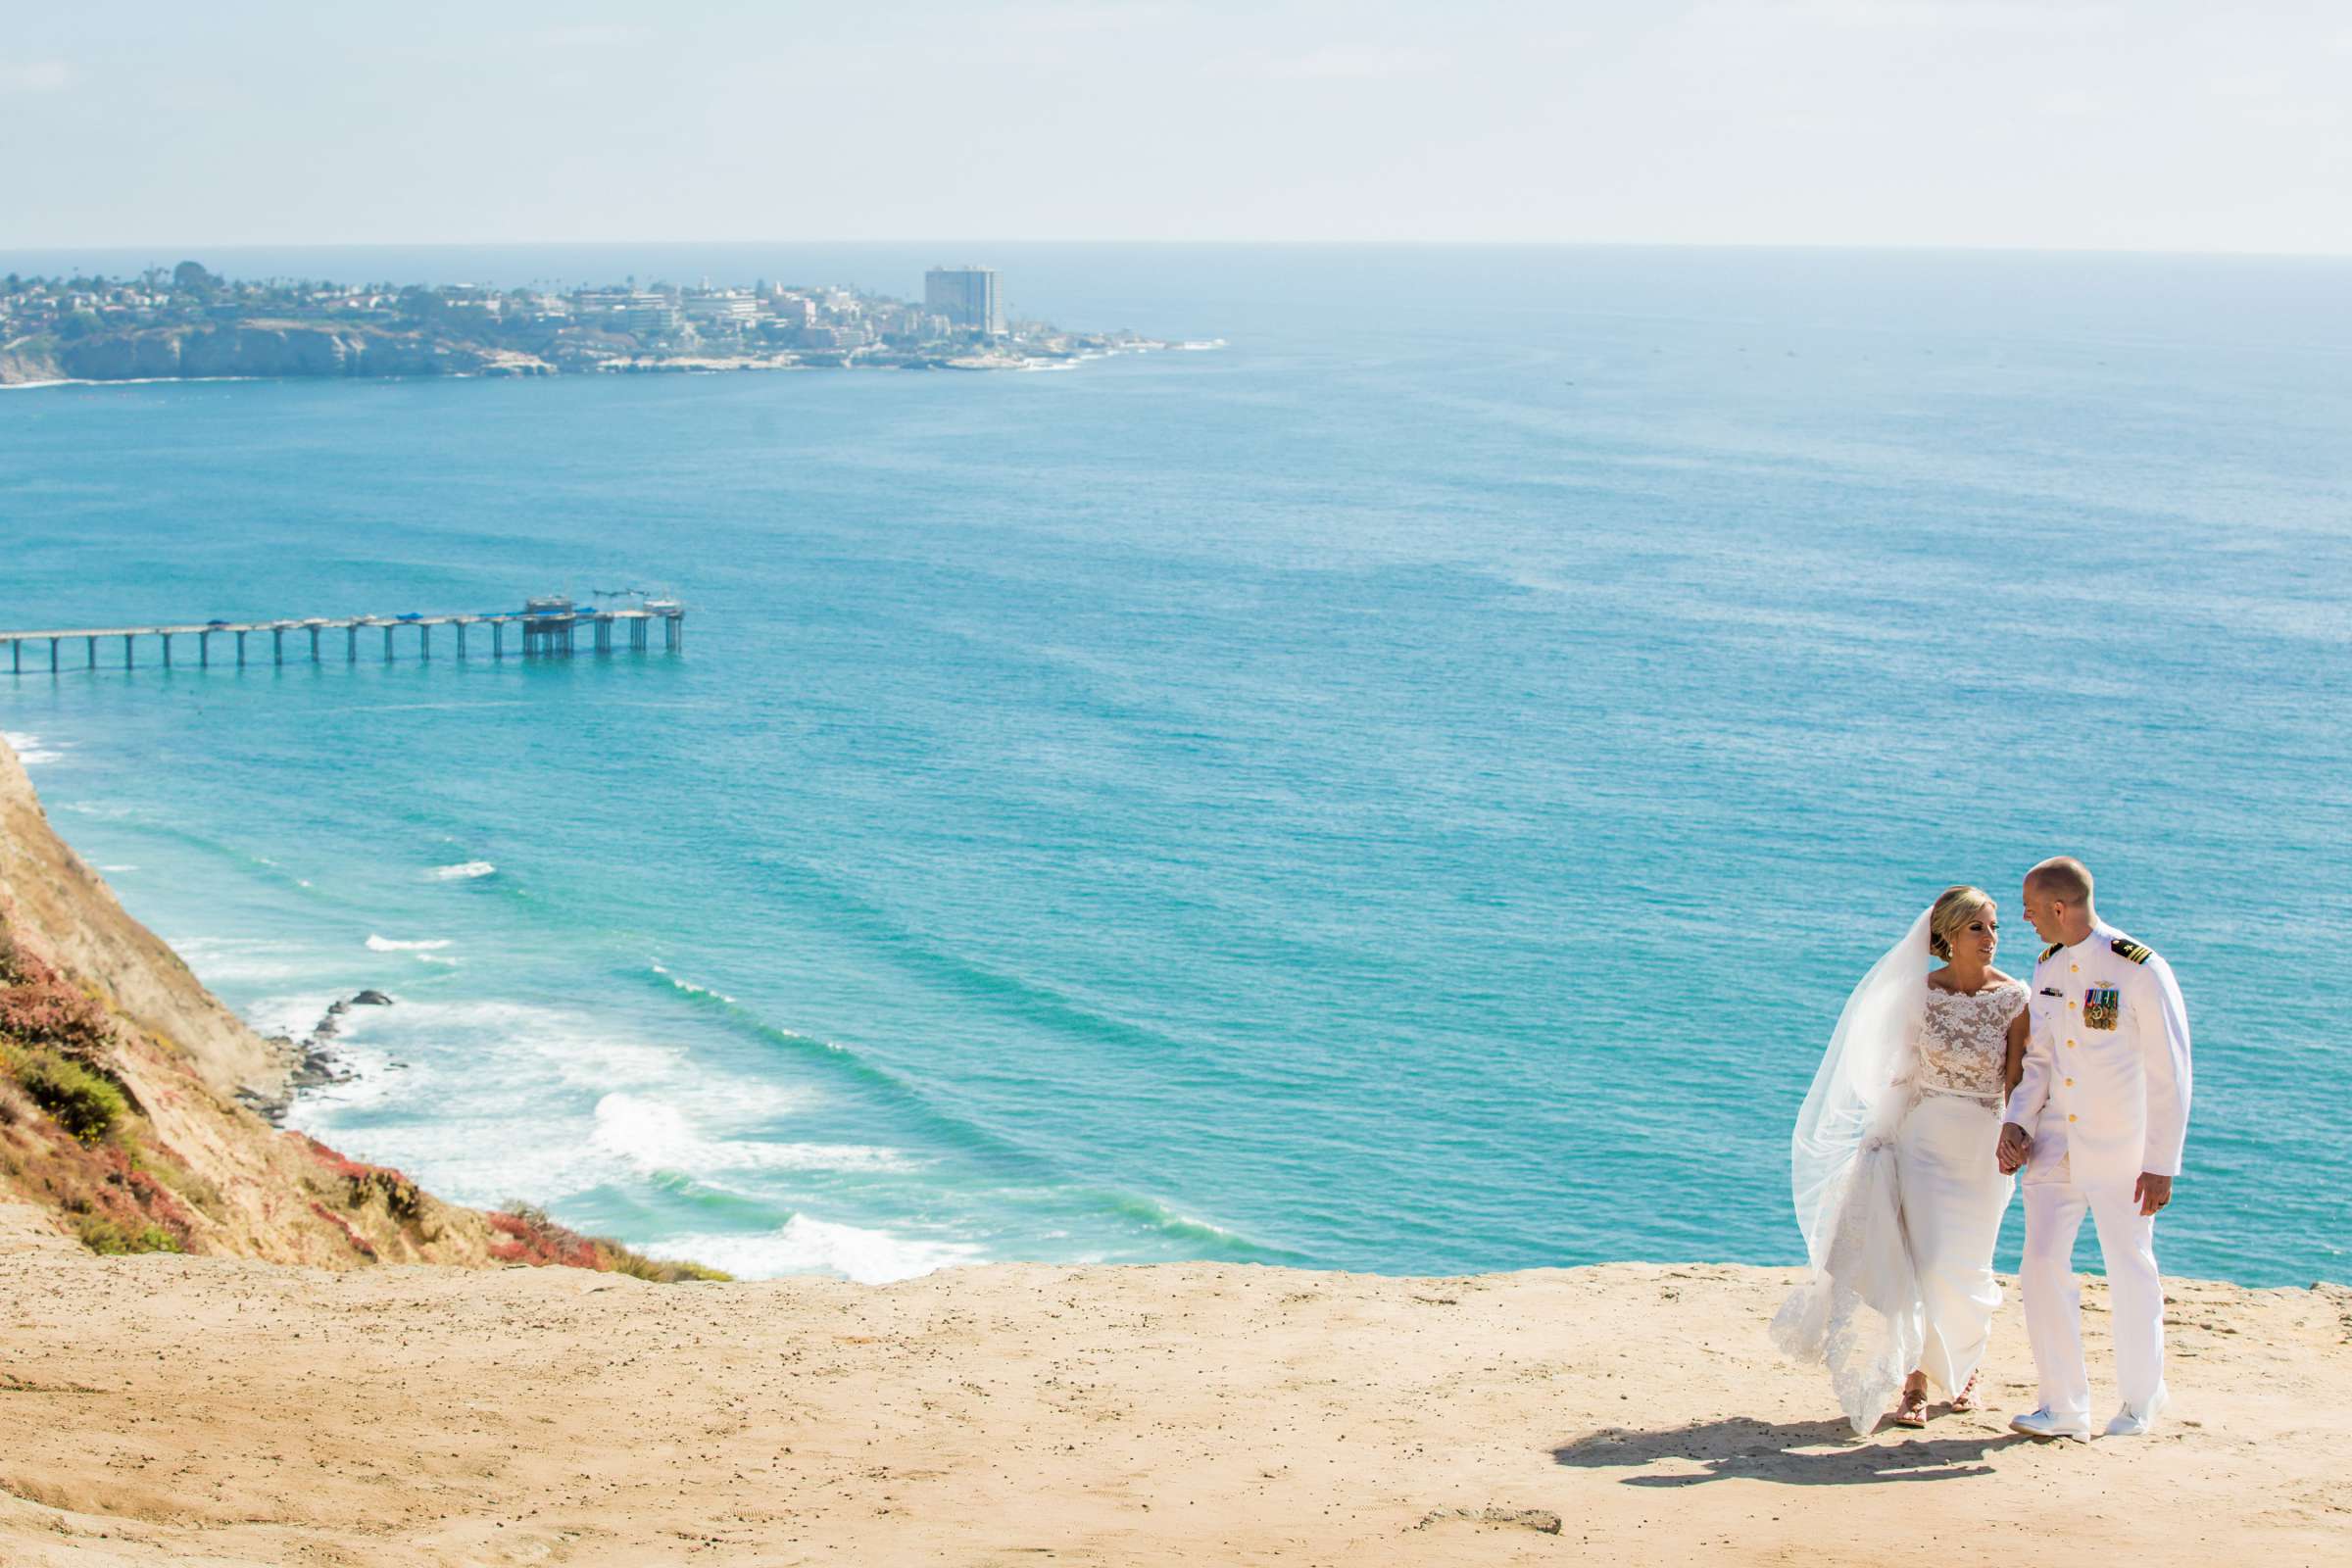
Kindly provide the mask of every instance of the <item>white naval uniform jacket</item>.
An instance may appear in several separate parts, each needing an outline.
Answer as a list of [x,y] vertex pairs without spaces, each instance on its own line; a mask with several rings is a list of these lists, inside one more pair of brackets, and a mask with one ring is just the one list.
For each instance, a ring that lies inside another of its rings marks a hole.
[[2101,921],[2083,942],[2048,952],[2036,964],[2030,990],[2031,1030],[2019,1084],[2009,1099],[2005,1117],[2034,1138],[2026,1181],[2068,1180],[2078,1187],[2134,1183],[2141,1172],[2171,1176],[2180,1171],[2191,1086],[2190,1033],[2180,993],[2166,960]]

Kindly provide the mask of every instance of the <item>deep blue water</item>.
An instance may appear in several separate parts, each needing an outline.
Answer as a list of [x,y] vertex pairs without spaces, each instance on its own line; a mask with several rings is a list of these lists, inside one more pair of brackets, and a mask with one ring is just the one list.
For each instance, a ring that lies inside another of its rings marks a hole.
[[[956,1258],[1234,1258],[1429,1273],[1645,1257],[1793,1261],[1786,1133],[1847,985],[1946,881],[1980,881],[2001,896],[2012,969],[2032,961],[2017,877],[2051,852],[2090,860],[2106,916],[2170,956],[2191,1004],[2200,1066],[2186,1175],[2159,1242],[2171,1269],[2266,1284],[2352,1278],[2352,1075],[2341,1000],[2352,993],[2352,263],[1765,252],[1077,249],[997,252],[1011,299],[1066,324],[1227,339],[1226,350],[1115,359],[1061,372],[60,387],[0,393],[0,624],[489,610],[548,589],[664,585],[690,604],[688,650],[538,663],[414,653],[230,668],[80,666],[0,679],[0,726],[24,737],[58,826],[220,992],[264,1026],[305,1029],[331,996],[372,984],[400,998],[353,1036],[362,1078],[298,1109],[299,1125],[467,1201],[529,1197],[579,1225],[752,1273],[823,1266],[877,1278]],[[923,251],[207,253],[225,271],[492,280],[768,276],[913,292]],[[131,268],[162,256],[0,257],[0,266]]]

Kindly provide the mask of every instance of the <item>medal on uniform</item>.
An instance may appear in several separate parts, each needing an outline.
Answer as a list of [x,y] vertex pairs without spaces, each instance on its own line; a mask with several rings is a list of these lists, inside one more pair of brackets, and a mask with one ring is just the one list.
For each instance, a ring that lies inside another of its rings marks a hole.
[[2113,987],[2091,987],[2086,990],[2082,1006],[2083,1023],[2086,1028],[2098,1030],[2112,1030],[2118,1027],[2120,1016],[2120,989]]

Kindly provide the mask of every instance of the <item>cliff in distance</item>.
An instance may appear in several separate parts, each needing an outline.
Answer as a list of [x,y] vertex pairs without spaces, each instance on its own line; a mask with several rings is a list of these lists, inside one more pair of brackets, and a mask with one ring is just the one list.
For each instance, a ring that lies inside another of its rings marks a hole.
[[536,356],[415,331],[396,331],[364,324],[332,325],[288,321],[254,320],[205,327],[178,326],[96,334],[69,340],[38,340],[20,347],[0,368],[0,381],[251,377],[321,377],[552,374],[553,367]]

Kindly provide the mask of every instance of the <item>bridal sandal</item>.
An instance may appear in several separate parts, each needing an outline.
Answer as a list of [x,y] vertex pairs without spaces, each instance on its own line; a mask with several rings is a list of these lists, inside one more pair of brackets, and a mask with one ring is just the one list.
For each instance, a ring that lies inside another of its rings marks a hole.
[[1950,1409],[1955,1413],[1968,1413],[1981,1409],[1981,1404],[1974,1396],[1978,1383],[1978,1374],[1972,1374],[1963,1388],[1954,1397],[1950,1404]]
[[1895,1426],[1911,1429],[1924,1429],[1928,1423],[1927,1411],[1928,1399],[1926,1389],[1913,1392],[1905,1392],[1890,1418]]

